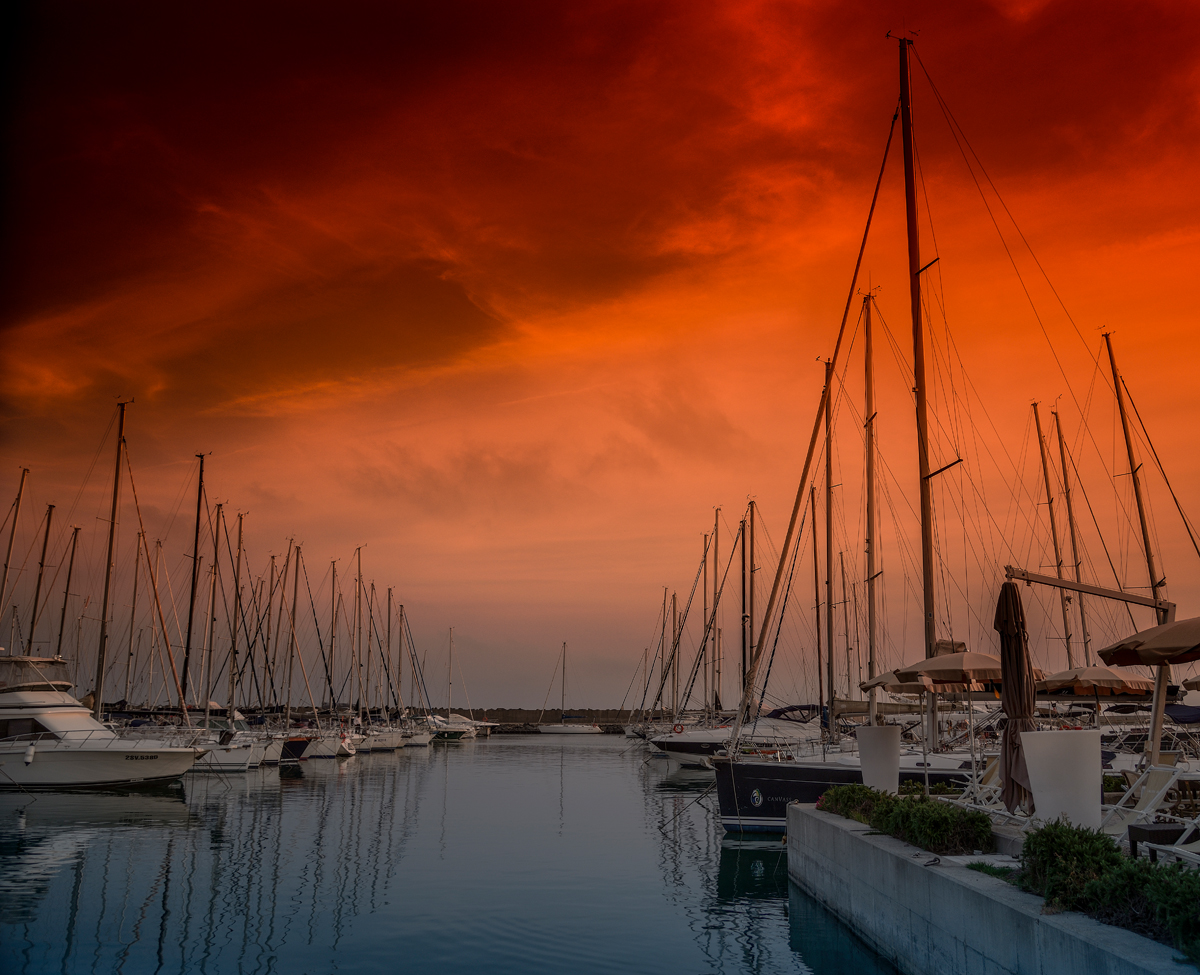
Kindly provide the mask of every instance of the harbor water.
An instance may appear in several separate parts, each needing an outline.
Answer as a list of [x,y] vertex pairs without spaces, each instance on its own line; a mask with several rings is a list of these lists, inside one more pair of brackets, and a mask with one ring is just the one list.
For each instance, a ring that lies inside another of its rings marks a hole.
[[152,793],[0,795],[0,971],[7,973],[188,973],[457,972],[792,973],[880,975],[894,971],[788,880],[785,848],[775,839],[738,843],[722,836],[709,773],[667,773],[663,760],[647,759],[644,745],[611,736],[511,737],[302,763],[298,768],[263,769],[236,776],[188,775],[181,786]]

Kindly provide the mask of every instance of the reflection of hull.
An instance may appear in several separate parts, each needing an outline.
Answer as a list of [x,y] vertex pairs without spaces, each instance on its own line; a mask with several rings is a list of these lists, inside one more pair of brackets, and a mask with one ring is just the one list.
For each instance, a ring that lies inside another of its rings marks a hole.
[[585,725],[552,724],[538,726],[539,733],[544,734],[560,735],[577,734],[602,734],[602,729],[598,726],[593,724]]
[[37,742],[31,762],[25,763],[27,743],[18,741],[0,745],[0,789],[94,788],[169,781],[178,778],[191,769],[197,759],[198,751],[191,748],[155,747],[155,743],[111,740],[102,747],[91,748],[69,742]]
[[721,846],[717,885],[718,899],[725,902],[749,899],[777,900],[786,895],[788,886],[788,873],[786,849],[775,836],[772,840],[747,843],[724,841]]
[[73,793],[40,794],[35,802],[21,794],[10,792],[0,796],[0,822],[11,825],[15,816],[21,816],[21,829],[34,832],[44,829],[56,829],[64,827],[163,826],[188,825],[192,815],[180,788],[160,788],[157,793],[153,790],[109,793],[92,791]]
[[[815,803],[831,786],[862,783],[861,767],[846,761],[732,761],[728,758],[718,757],[712,760],[716,770],[716,779],[722,826],[730,832],[786,832],[786,807],[790,802]],[[928,772],[930,783],[961,781],[966,773],[958,769],[956,760],[939,762],[945,767]],[[924,773],[911,762],[902,762],[901,780],[923,781]],[[939,756],[930,756],[931,765],[939,760]]]

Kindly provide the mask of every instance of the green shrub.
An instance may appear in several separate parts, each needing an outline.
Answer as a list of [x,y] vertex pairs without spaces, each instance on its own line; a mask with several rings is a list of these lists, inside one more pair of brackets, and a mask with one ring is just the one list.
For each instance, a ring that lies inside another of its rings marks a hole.
[[1102,791],[1107,793],[1116,792],[1124,793],[1128,787],[1123,777],[1118,775],[1104,774],[1103,777]]
[[1060,820],[1029,833],[1024,841],[1021,858],[1023,887],[1044,897],[1051,906],[1065,910],[1078,910],[1077,904],[1086,884],[1112,869],[1122,861],[1122,854],[1114,842],[1101,831],[1074,827]]
[[879,831],[938,854],[957,854],[992,850],[993,844],[991,820],[985,815],[922,796],[898,797],[855,784],[830,788],[821,798],[817,808],[862,822]]
[[[925,788],[923,779],[903,779],[899,785],[899,795],[924,795]],[[930,783],[929,794],[934,795],[959,795],[963,790],[962,785],[956,785],[943,781]]]
[[1099,831],[1082,828],[1058,821],[1028,834],[1023,847],[1018,882],[1026,889],[1043,895],[1052,908],[1077,911],[1168,944],[1184,952],[1192,963],[1200,966],[1200,871],[1186,869],[1182,863],[1152,864],[1147,860],[1131,860],[1123,855],[1114,842]]

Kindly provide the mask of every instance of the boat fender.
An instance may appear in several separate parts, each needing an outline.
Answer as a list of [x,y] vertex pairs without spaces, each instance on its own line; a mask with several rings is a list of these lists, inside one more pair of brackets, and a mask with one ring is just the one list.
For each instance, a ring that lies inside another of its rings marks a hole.
[[25,751],[24,756],[24,763],[27,767],[33,762],[35,754],[35,745],[31,742]]
[[676,723],[673,727],[673,733],[679,734],[683,732],[684,728],[682,724]]

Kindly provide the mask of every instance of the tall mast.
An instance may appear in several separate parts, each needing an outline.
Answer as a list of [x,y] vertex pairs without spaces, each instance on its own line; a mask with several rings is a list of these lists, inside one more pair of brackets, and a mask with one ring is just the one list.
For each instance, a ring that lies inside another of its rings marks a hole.
[[[1075,581],[1081,583],[1081,566],[1078,550],[1076,526],[1068,468],[1069,460],[1059,415],[1054,413],[1063,478],[1064,493],[1068,517],[1069,534]],[[1083,649],[1083,666],[1090,666],[1090,639],[1083,593],[1079,592],[1074,595],[1079,611]]]
[[243,548],[243,523],[244,513],[239,513],[237,521],[237,550],[235,571],[234,618],[232,630],[232,640],[229,660],[230,672],[227,709],[231,729],[233,729],[234,716],[236,709],[236,701],[238,666],[238,636],[241,619],[241,579]]
[[271,697],[274,698],[274,682],[271,663],[271,620],[275,592],[276,556],[271,554],[269,562],[269,576],[267,593],[265,641],[263,647],[263,680],[260,690],[260,708],[266,709],[267,704],[268,683],[270,685]]
[[844,562],[844,552],[839,552],[839,563],[842,587],[843,622],[845,635],[846,670],[847,680],[847,700],[851,699],[853,687],[851,665],[851,636],[849,628],[848,615],[849,601],[847,589]]
[[[390,672],[392,663],[391,654],[392,649],[391,626],[392,588],[388,587],[386,594],[386,640],[387,642],[385,658],[388,663],[388,669]],[[397,677],[397,682],[393,692],[393,698],[398,708],[399,705],[399,683]]]
[[183,664],[182,689],[186,698],[188,688],[191,646],[194,615],[200,562],[199,544],[203,499],[203,484],[204,454],[197,454],[199,465],[193,551],[193,558],[187,630],[185,638],[185,652]]
[[671,663],[672,677],[672,716],[678,718],[679,670],[678,666],[679,648],[679,631],[677,601],[677,594],[673,591],[671,596],[672,614],[672,646],[673,650]]
[[[1115,360],[1110,333],[1103,333],[1108,353],[1127,452],[1143,543],[1152,597],[1156,600],[1160,599],[1160,589],[1165,583],[1165,578],[1159,579],[1156,567],[1145,508],[1140,475],[1140,465],[1136,461],[1123,392],[1122,381]],[[1152,710],[1152,725],[1150,731],[1150,741],[1149,764],[1156,765],[1159,760],[1165,699],[1170,678],[1170,665],[1161,665],[1157,667]],[[1157,622],[1160,626],[1168,621],[1167,611],[1161,607],[1156,609]]]
[[565,697],[566,675],[566,653],[567,645],[565,640],[562,645],[562,676],[560,694],[560,724],[565,722]]
[[119,402],[118,410],[117,446],[111,504],[101,619],[101,627],[98,647],[93,712],[96,719],[101,719],[108,635],[108,621],[110,602],[111,579],[114,560],[117,517],[119,502],[121,465],[125,443],[123,436],[126,402]]
[[56,656],[61,658],[63,637],[65,630],[65,620],[67,611],[73,567],[80,528],[76,526],[73,530],[66,583],[64,589],[64,595],[62,611],[60,618],[59,634],[57,643]]
[[712,676],[711,687],[712,695],[711,699],[714,710],[718,707],[720,692],[719,682],[720,674],[720,649],[717,625],[717,612],[720,580],[719,555],[719,534],[720,506],[715,509],[713,540],[713,593],[711,630],[712,648]]
[[30,624],[29,636],[26,643],[25,652],[26,657],[32,655],[33,638],[37,623],[39,611],[40,594],[44,573],[45,562],[51,528],[53,512],[56,505],[50,504],[47,507],[46,524],[37,580],[36,584]]
[[[399,636],[397,647],[398,663],[398,681],[397,685],[398,707],[403,715],[404,709],[402,691],[402,683],[405,655],[405,609],[403,604],[398,604],[399,616],[398,620]],[[412,678],[414,696],[416,696],[417,681],[415,671]]]
[[452,668],[453,646],[453,627],[450,627],[449,636],[448,671],[448,690],[447,721],[449,722],[451,713],[452,701]]
[[[819,707],[822,711],[825,705],[824,678],[822,671],[821,606],[821,599],[819,559],[818,532],[816,526],[816,504],[815,483],[810,488],[810,506],[813,516],[812,520],[813,528],[813,574],[815,605],[814,607],[816,643],[816,668],[819,699]],[[832,728],[832,720],[827,725]]]
[[826,635],[829,714],[829,729],[832,742],[838,740],[834,718],[835,695],[833,651],[834,639],[833,600],[833,535],[832,444],[832,362],[828,359],[825,364],[825,481],[826,601]]
[[139,531],[135,553],[135,568],[131,604],[130,627],[125,684],[123,700],[128,702],[131,692],[133,667],[134,663],[134,633],[136,626],[136,613],[142,538],[143,533]]
[[[873,343],[871,313],[871,296],[867,294],[864,298],[865,381],[866,501],[866,534],[865,543],[866,566],[868,665],[868,680],[873,680],[876,675],[875,662],[876,644],[875,553],[875,421],[876,417],[873,369]],[[868,717],[871,726],[877,724],[877,691],[873,686],[869,692]]]
[[29,472],[29,468],[22,468],[18,491],[13,506],[12,523],[10,527],[10,535],[7,545],[6,554],[3,567],[3,574],[0,580],[0,606],[7,593],[7,584],[9,576],[11,559],[15,538],[15,533],[23,499],[23,491]]
[[[207,624],[208,628],[207,669],[204,684],[205,704],[205,728],[210,727],[210,715],[213,675],[213,654],[215,649],[216,591],[219,573],[219,542],[222,523],[223,503],[217,503],[213,528],[213,547],[212,576]],[[232,711],[229,715],[231,731],[232,729]]]
[[362,590],[361,545],[356,551],[357,568],[355,597],[356,601],[355,612],[355,660],[359,693],[357,710],[360,725],[362,721],[363,701],[365,694],[362,671]]
[[905,179],[906,214],[915,384],[922,539],[922,578],[924,601],[924,631],[927,657],[934,657],[936,638],[933,529],[932,504],[928,442],[928,414],[924,341],[920,289],[920,255],[915,173],[910,73],[909,68],[911,39],[899,38],[902,137]]
[[[755,574],[757,570],[755,562],[755,537],[756,503],[753,499],[749,502],[749,577],[748,586],[749,590],[748,611],[749,616],[748,623],[750,654],[755,653]],[[743,693],[747,674],[743,672]],[[750,664],[748,660],[745,667],[749,668]]]
[[704,630],[704,644],[701,649],[703,700],[703,708],[707,713],[708,705],[709,673],[710,667],[710,646],[707,631],[709,627],[708,600],[708,573],[709,551],[709,537],[706,533],[703,537],[703,550],[702,555],[703,577],[701,587],[703,604],[702,609],[702,618]]
[[[337,628],[337,585],[336,560],[331,560],[331,626],[330,649],[330,662],[329,667],[331,676],[336,674],[334,656]],[[337,704],[336,699],[335,684],[331,682],[330,693],[331,698],[330,702],[332,715],[331,721],[336,720],[336,714]]]
[[[1055,561],[1056,575],[1058,579],[1063,580],[1063,561],[1057,531],[1054,509],[1054,498],[1050,478],[1047,445],[1043,434],[1038,403],[1033,402],[1033,412],[1038,440]],[[1071,643],[1071,621],[1067,590],[1060,588],[1059,591],[1068,669],[1074,669],[1074,661]]]
[[291,725],[291,701],[293,670],[294,662],[297,652],[296,616],[298,603],[298,583],[301,565],[301,548],[298,544],[294,549],[295,563],[293,573],[294,581],[292,610],[290,616],[289,656],[288,656],[285,717],[284,731],[290,730]]
[[747,628],[749,620],[747,609],[747,519],[743,518],[739,525],[741,564],[741,679],[739,686],[740,691],[744,691],[747,665],[747,655],[748,639]]

